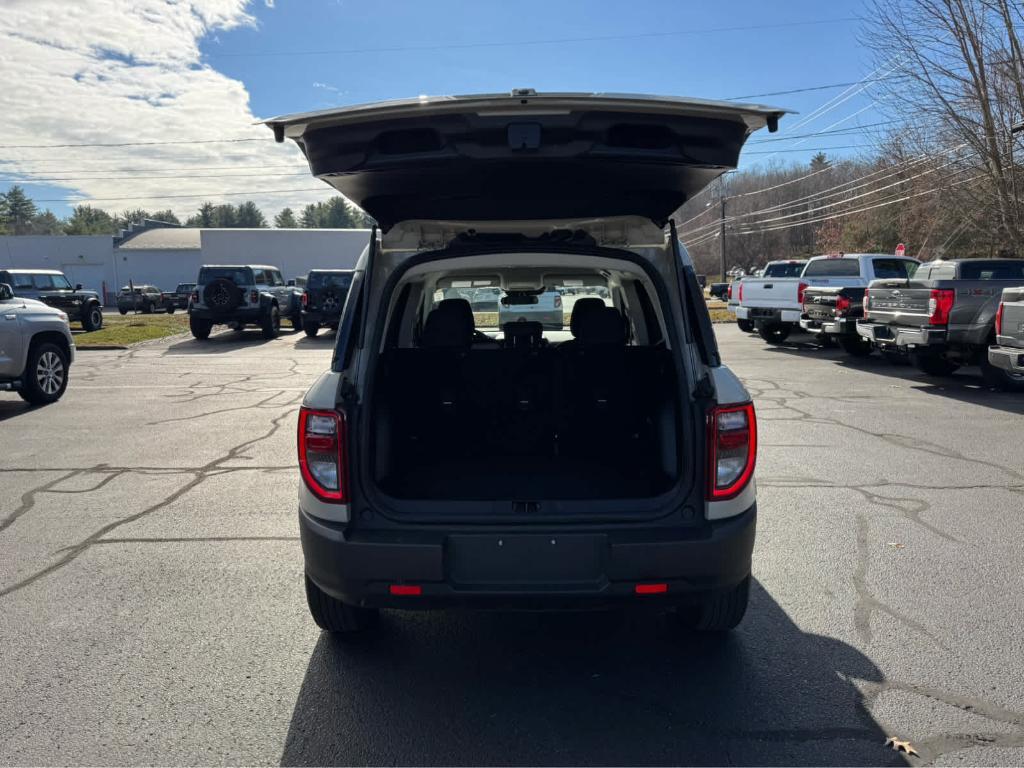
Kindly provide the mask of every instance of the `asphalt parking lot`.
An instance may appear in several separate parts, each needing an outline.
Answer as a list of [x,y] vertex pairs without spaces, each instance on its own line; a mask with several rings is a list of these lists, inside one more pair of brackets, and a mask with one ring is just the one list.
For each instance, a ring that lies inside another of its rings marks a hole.
[[0,763],[18,764],[917,764],[883,745],[888,736],[908,739],[928,763],[1017,764],[1024,762],[1024,642],[1020,629],[1024,583],[1024,396],[988,392],[970,368],[947,380],[929,380],[906,368],[794,342],[774,349],[726,324],[719,327],[723,356],[754,392],[760,420],[759,525],[751,609],[739,630],[720,643],[682,637],[658,616],[610,614],[388,614],[374,643],[341,644],[321,635],[305,611],[295,508],[294,416],[303,392],[329,362],[332,338],[288,333],[267,343],[256,332],[220,334],[204,345],[178,337],[121,351],[79,353],[66,397],[53,407],[30,411],[12,394],[0,399]]

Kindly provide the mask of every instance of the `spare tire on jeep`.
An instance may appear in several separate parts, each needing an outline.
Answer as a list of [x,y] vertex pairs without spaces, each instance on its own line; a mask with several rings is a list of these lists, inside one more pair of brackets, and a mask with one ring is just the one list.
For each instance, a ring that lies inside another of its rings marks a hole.
[[233,282],[225,278],[217,278],[206,285],[203,290],[203,300],[209,310],[214,313],[223,314],[231,312],[240,305],[243,297],[242,289]]

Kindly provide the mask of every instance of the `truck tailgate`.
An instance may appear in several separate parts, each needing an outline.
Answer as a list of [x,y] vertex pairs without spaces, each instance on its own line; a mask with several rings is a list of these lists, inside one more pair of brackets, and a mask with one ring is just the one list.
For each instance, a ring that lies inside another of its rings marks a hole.
[[812,320],[820,322],[833,320],[836,316],[836,307],[838,299],[842,296],[849,300],[849,307],[843,312],[843,317],[858,317],[862,315],[863,299],[865,288],[858,287],[831,288],[827,287],[808,287],[804,293],[803,312]]
[[866,314],[872,320],[893,325],[918,327],[928,324],[931,289],[917,286],[907,281],[895,281],[882,284],[873,283],[869,288],[869,307]]

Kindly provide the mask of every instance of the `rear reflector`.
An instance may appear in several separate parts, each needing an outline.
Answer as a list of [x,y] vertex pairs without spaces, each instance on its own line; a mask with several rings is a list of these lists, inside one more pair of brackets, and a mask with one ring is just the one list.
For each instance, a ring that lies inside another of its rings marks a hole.
[[708,463],[707,467],[708,483],[707,500],[712,501],[726,500],[737,496],[746,486],[752,477],[756,460],[756,418],[753,404],[746,404],[714,407],[708,416]]
[[389,586],[389,591],[391,595],[400,596],[417,596],[422,595],[422,587],[417,585],[393,584]]
[[298,459],[302,480],[312,493],[322,500],[335,503],[347,502],[347,471],[346,426],[344,416],[340,412],[313,410],[304,407],[300,409],[298,427]]
[[668,589],[668,585],[665,583],[644,583],[635,585],[635,594],[658,594],[667,593]]

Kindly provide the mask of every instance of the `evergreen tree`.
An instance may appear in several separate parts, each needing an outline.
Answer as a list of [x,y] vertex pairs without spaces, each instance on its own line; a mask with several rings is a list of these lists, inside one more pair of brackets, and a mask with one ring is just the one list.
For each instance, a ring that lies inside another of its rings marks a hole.
[[254,202],[250,201],[245,201],[238,206],[235,216],[235,226],[247,228],[263,228],[268,226],[264,215]]
[[37,207],[20,186],[15,185],[10,188],[6,194],[0,195],[2,199],[2,206],[0,206],[0,214],[3,218],[4,228],[13,235],[22,235],[30,233],[32,228],[32,222],[37,213]]
[[36,235],[59,235],[63,234],[63,223],[50,209],[36,215],[31,222],[31,234]]
[[152,214],[150,218],[158,221],[178,225],[182,224],[179,219],[172,210],[168,209],[161,211],[157,211]]
[[106,211],[87,205],[74,206],[72,216],[66,221],[64,229],[66,235],[116,234],[117,228],[112,217]]
[[277,214],[274,219],[274,226],[277,228],[296,228],[299,226],[297,221],[291,208],[286,207]]

